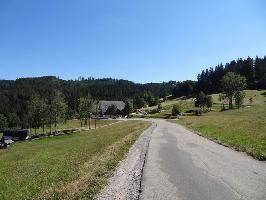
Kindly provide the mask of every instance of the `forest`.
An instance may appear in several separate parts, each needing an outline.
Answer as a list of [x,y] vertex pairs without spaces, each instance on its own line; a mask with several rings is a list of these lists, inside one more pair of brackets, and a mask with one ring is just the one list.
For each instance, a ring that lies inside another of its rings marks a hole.
[[266,55],[262,58],[257,58],[253,59],[249,57],[246,59],[240,59],[242,58],[237,59],[225,64],[225,65],[221,64],[202,71],[197,77],[197,81],[193,81],[187,80],[189,81],[179,82],[175,83],[175,86],[171,90],[173,97],[188,96],[196,96],[199,92],[203,92],[207,94],[212,94],[222,92],[222,77],[228,72],[233,72],[242,76],[246,78],[247,84],[247,89],[266,89]]
[[63,99],[66,109],[65,118],[69,119],[76,118],[79,110],[79,102],[80,98],[90,96],[94,101],[103,100],[126,100],[131,99],[135,108],[140,108],[146,105],[152,106],[158,104],[160,98],[165,98],[170,95],[174,98],[182,96],[196,96],[199,92],[203,92],[207,94],[217,93],[221,92],[221,81],[223,76],[228,72],[234,72],[246,78],[247,82],[247,89],[266,89],[266,56],[262,58],[257,57],[254,59],[250,58],[234,60],[224,65],[220,64],[205,70],[198,74],[197,81],[188,80],[181,82],[172,81],[160,83],[152,83],[140,84],[125,80],[120,80],[108,78],[102,79],[95,79],[91,77],[85,78],[80,77],[76,80],[63,80],[58,77],[50,76],[31,78],[21,78],[14,80],[0,80],[0,127],[13,127],[28,128],[31,124],[31,116],[30,109],[33,98],[45,99],[48,105],[52,104],[57,99]]

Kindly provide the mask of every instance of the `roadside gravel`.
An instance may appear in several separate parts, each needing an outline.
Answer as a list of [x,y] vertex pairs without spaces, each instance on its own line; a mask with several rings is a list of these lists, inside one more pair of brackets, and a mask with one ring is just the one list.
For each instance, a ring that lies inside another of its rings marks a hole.
[[148,148],[151,135],[157,124],[153,123],[148,129],[143,132],[139,138],[131,148],[128,153],[125,159],[121,161],[113,177],[108,180],[108,184],[99,195],[96,200],[112,200],[125,199],[136,200],[139,198],[141,185],[142,173]]

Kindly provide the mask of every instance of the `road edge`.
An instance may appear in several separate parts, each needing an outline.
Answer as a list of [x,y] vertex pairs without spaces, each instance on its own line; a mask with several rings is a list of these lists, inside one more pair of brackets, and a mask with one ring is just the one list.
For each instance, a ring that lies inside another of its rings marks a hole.
[[115,171],[113,176],[108,179],[108,184],[100,193],[96,198],[98,200],[108,200],[125,199],[138,200],[141,192],[141,183],[143,171],[148,150],[149,144],[153,131],[156,127],[156,123],[151,122],[151,126],[144,131],[130,149],[123,160],[119,164]]

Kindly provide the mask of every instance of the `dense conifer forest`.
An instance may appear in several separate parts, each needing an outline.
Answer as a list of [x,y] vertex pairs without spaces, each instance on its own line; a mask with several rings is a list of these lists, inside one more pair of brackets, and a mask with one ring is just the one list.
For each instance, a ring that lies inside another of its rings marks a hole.
[[21,78],[14,80],[0,80],[0,118],[5,118],[9,127],[20,127],[25,128],[29,127],[30,115],[29,110],[30,102],[33,96],[37,95],[42,99],[48,100],[56,91],[61,93],[66,104],[66,118],[75,118],[78,111],[79,99],[89,95],[94,101],[101,100],[121,100],[132,99],[134,104],[134,108],[139,108],[146,104],[151,105],[157,105],[160,98],[164,98],[169,95],[173,97],[188,96],[194,96],[201,91],[208,94],[221,92],[221,79],[227,72],[231,71],[246,77],[248,89],[266,89],[266,56],[263,58],[251,58],[234,60],[229,63],[217,65],[201,72],[198,76],[196,82],[191,80],[180,82],[172,81],[160,83],[152,83],[140,84],[125,80],[120,80],[108,78],[104,79],[84,78],[80,78],[77,80],[63,80],[57,77],[53,76],[30,78]]

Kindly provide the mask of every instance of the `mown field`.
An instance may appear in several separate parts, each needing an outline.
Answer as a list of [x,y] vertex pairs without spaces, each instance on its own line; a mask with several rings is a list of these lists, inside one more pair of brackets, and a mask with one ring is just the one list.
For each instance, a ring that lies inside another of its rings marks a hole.
[[118,163],[125,155],[144,129],[151,125],[147,122],[137,121],[125,121],[109,126],[64,136],[48,138],[17,143],[7,150],[0,150],[0,199],[92,199],[103,187],[107,182],[107,178],[111,175]]
[[[185,126],[196,131],[203,136],[224,144],[224,145],[229,146],[237,150],[246,152],[251,155],[261,160],[266,160],[266,98],[265,91],[246,91],[247,95],[245,102],[246,106],[240,109],[229,110],[221,112],[215,110],[212,112],[207,113],[202,116],[182,116],[179,120],[174,122]],[[249,105],[248,99],[252,96],[254,100],[253,105]],[[216,101],[215,96],[214,97],[214,102],[218,104],[218,97]],[[219,107],[217,104],[216,106],[217,110]]]

